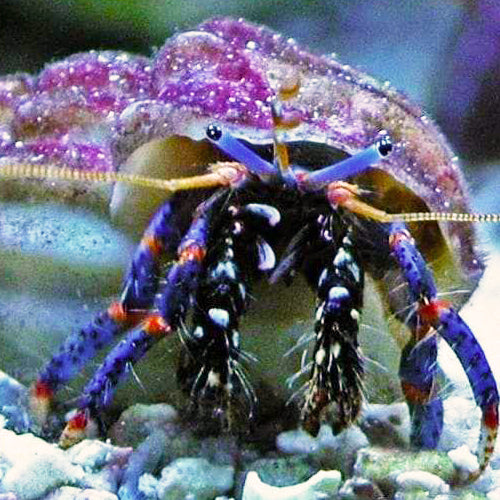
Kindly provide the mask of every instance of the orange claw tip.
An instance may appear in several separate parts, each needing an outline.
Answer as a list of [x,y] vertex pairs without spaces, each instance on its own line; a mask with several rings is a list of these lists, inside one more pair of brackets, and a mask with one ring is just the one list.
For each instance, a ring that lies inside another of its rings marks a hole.
[[67,423],[65,428],[62,433],[59,440],[59,446],[64,449],[68,448],[87,438],[92,438],[97,436],[97,426],[93,420],[88,417],[85,411],[79,411],[71,417]]
[[113,302],[109,307],[107,311],[109,316],[116,322],[119,323],[123,323],[127,321],[128,317],[127,312],[123,306],[120,302]]
[[53,393],[54,395],[53,389],[47,383],[40,380],[38,380],[35,385],[32,392],[32,396],[37,399],[47,399],[51,400],[53,397]]
[[181,264],[192,260],[199,262],[203,261],[206,253],[206,249],[195,243],[192,243],[181,250],[179,257],[179,261]]
[[141,242],[141,246],[142,245],[150,250],[155,256],[159,255],[162,251],[163,247],[160,239],[155,237],[152,235],[146,235],[142,238]]
[[86,412],[79,411],[68,421],[67,426],[68,429],[77,431],[85,429],[88,423],[88,419],[85,413]]
[[404,230],[406,231],[400,231],[393,234],[390,234],[389,239],[389,245],[392,251],[396,247],[402,242],[407,241],[413,241],[413,239],[408,231]]
[[432,396],[432,391],[426,390],[421,389],[414,385],[406,381],[402,381],[401,385],[403,393],[408,401],[415,404],[427,404],[431,400]]
[[44,425],[46,423],[50,410],[51,405],[53,398],[53,390],[44,382],[38,380],[31,390],[30,399],[30,406],[31,412],[35,419],[40,425]]
[[121,325],[134,326],[142,320],[146,314],[146,312],[141,310],[137,310],[127,311],[121,302],[114,302],[107,308],[107,313],[112,320]]

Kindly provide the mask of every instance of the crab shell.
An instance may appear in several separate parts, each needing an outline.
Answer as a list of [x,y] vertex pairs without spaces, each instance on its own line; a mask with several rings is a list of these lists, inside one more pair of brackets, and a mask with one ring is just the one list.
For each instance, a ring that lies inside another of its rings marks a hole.
[[[272,145],[273,131],[270,104],[281,89],[300,83],[299,94],[283,103],[284,112],[299,119],[299,125],[285,132],[283,138],[291,147],[292,160],[298,163],[306,157],[310,167],[325,165],[338,159],[339,153],[351,155],[372,144],[381,130],[387,130],[395,145],[394,152],[368,173],[357,177],[354,182],[374,192],[373,203],[389,212],[416,211],[469,212],[466,189],[457,160],[437,127],[420,109],[391,87],[328,56],[313,55],[300,47],[296,42],[266,28],[240,19],[216,18],[199,25],[195,30],[177,34],[168,40],[152,59],[119,52],[94,52],[78,54],[48,65],[37,77],[14,75],[0,80],[0,163],[30,162],[62,165],[85,170],[121,170],[167,178],[187,176],[206,171],[207,165],[222,158],[204,138],[206,126],[215,121],[239,138],[256,146]],[[475,247],[476,242],[473,225],[456,223],[421,223],[410,226],[420,248],[435,270],[439,288],[446,291],[456,287],[473,290],[483,272],[483,265]],[[102,206],[108,202],[109,191],[87,186],[26,180],[2,182],[4,197],[20,189],[32,197],[78,200]],[[111,211],[126,226],[143,229],[154,208],[167,196],[117,184],[112,193]]]
[[[195,30],[178,34],[168,40],[152,60],[113,52],[79,54],[46,67],[37,78],[22,76],[6,78],[0,83],[0,98],[3,135],[3,162],[19,158],[37,161],[34,144],[46,144],[46,151],[39,147],[38,156],[49,151],[46,161],[59,161],[71,167],[118,171],[142,145],[175,136],[198,141],[203,140],[206,124],[216,121],[240,138],[254,144],[269,144],[273,136],[270,103],[282,86],[298,80],[301,86],[297,97],[286,103],[285,109],[301,119],[300,125],[286,133],[286,141],[313,143],[352,154],[371,144],[380,130],[387,130],[396,144],[396,151],[377,167],[379,174],[371,174],[371,183],[385,209],[392,212],[420,210],[468,212],[466,190],[457,160],[440,131],[420,109],[390,87],[329,57],[314,55],[304,50],[293,40],[243,20],[221,18],[207,21]],[[474,247],[474,231],[471,225],[449,223],[440,227],[444,238],[429,246],[427,234],[416,234],[433,261],[445,253],[466,282],[472,285],[481,276],[482,266]],[[171,141],[173,159],[162,165],[162,176],[189,175],[192,163],[205,165],[213,158],[210,147],[193,144],[191,154],[185,152],[191,146],[184,140]],[[49,152],[59,143],[75,145],[77,159],[59,158]],[[20,147],[9,150],[8,144],[33,143],[27,152]]]

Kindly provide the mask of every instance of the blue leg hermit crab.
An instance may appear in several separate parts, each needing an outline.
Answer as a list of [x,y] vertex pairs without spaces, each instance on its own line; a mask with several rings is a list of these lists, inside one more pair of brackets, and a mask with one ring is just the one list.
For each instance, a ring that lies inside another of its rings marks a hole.
[[[400,365],[401,385],[412,415],[412,444],[426,448],[436,448],[442,429],[443,411],[436,380],[438,336],[451,346],[464,367],[482,415],[478,472],[485,468],[493,450],[498,426],[498,390],[482,349],[451,304],[438,298],[437,290],[460,286],[474,289],[484,267],[475,245],[474,228],[462,222],[483,219],[469,215],[464,183],[456,159],[436,126],[415,106],[390,87],[331,58],[311,55],[289,39],[242,20],[213,19],[188,32],[177,34],[151,59],[115,52],[90,52],[48,65],[38,76],[16,75],[0,79],[1,135],[0,170],[5,177],[62,179],[66,184],[56,187],[69,198],[82,194],[82,181],[123,181],[159,187],[174,193],[156,212],[145,232],[126,275],[120,299],[81,330],[73,333],[41,372],[33,390],[33,409],[44,421],[57,390],[68,382],[97,352],[128,332],[112,349],[85,388],[60,440],[66,446],[80,439],[107,406],[118,383],[158,340],[179,330],[185,349],[178,375],[197,412],[226,426],[254,417],[259,402],[241,362],[249,356],[240,348],[239,321],[249,304],[249,286],[259,275],[268,274],[271,282],[304,276],[317,295],[314,332],[304,334],[299,345],[315,344],[296,378],[309,377],[295,397],[300,401],[302,426],[314,435],[324,419],[340,430],[354,422],[361,409],[363,358],[356,340],[363,306],[364,272],[374,278],[387,310],[409,330]],[[177,151],[173,165],[165,165],[166,176],[180,175],[183,179],[152,180],[142,175],[126,175],[122,167],[141,148],[158,140]],[[182,214],[182,197],[175,192],[195,188],[206,194],[189,221]],[[182,170],[183,157],[196,150],[200,164]],[[173,252],[177,255],[162,274],[161,258]],[[427,261],[433,262],[437,285]],[[405,284],[393,294],[394,283]],[[40,189],[54,189],[51,181]]]

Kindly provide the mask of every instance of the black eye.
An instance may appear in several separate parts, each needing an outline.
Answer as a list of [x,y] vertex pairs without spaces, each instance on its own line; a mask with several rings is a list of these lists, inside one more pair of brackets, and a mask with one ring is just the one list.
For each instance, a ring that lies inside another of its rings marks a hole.
[[210,140],[217,141],[222,137],[222,130],[220,126],[214,124],[210,124],[207,128],[206,133],[207,136]]
[[378,140],[377,142],[377,146],[379,153],[382,157],[385,157],[390,154],[393,149],[391,138],[387,135]]

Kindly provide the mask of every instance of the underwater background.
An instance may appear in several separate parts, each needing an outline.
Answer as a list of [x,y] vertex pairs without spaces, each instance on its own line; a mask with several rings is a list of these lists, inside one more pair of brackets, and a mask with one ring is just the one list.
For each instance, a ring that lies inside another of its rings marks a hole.
[[[361,0],[243,1],[95,1],[3,0],[0,4],[0,75],[21,71],[36,73],[47,63],[78,52],[96,49],[115,49],[150,55],[172,34],[192,28],[211,16],[229,15],[264,24],[320,54],[334,53],[344,62],[382,80],[387,80],[421,106],[440,126],[460,158],[472,195],[471,203],[477,212],[500,212],[500,127],[498,117],[500,98],[500,7],[496,1],[474,1],[428,0],[421,2],[386,0],[371,2]],[[102,309],[119,289],[122,275],[134,246],[134,238],[119,231],[108,221],[84,210],[68,211],[56,205],[32,206],[1,203],[2,254],[10,254],[7,266],[0,278],[1,294],[0,326],[3,332],[10,332],[2,348],[2,357],[9,360],[8,372],[27,384],[34,379],[39,368],[69,331],[86,323],[93,313]],[[500,286],[490,278],[487,291],[481,296],[480,339],[489,355],[500,354],[499,324]],[[484,226],[478,228],[492,265],[499,265],[500,227]],[[160,392],[145,394],[140,384],[128,384],[134,386],[125,396],[144,400],[161,399]],[[175,373],[175,366],[159,355],[156,362],[163,373]],[[39,324],[54,335],[41,345],[36,333]],[[283,353],[289,346],[280,338],[274,348]],[[141,383],[147,388],[151,387],[146,374],[140,374]],[[500,377],[500,359],[497,355],[493,368]],[[21,347],[17,334],[20,328],[25,328]],[[13,286],[10,273],[16,273],[18,285]],[[73,388],[66,397],[77,396]],[[263,322],[277,320],[269,315]]]

